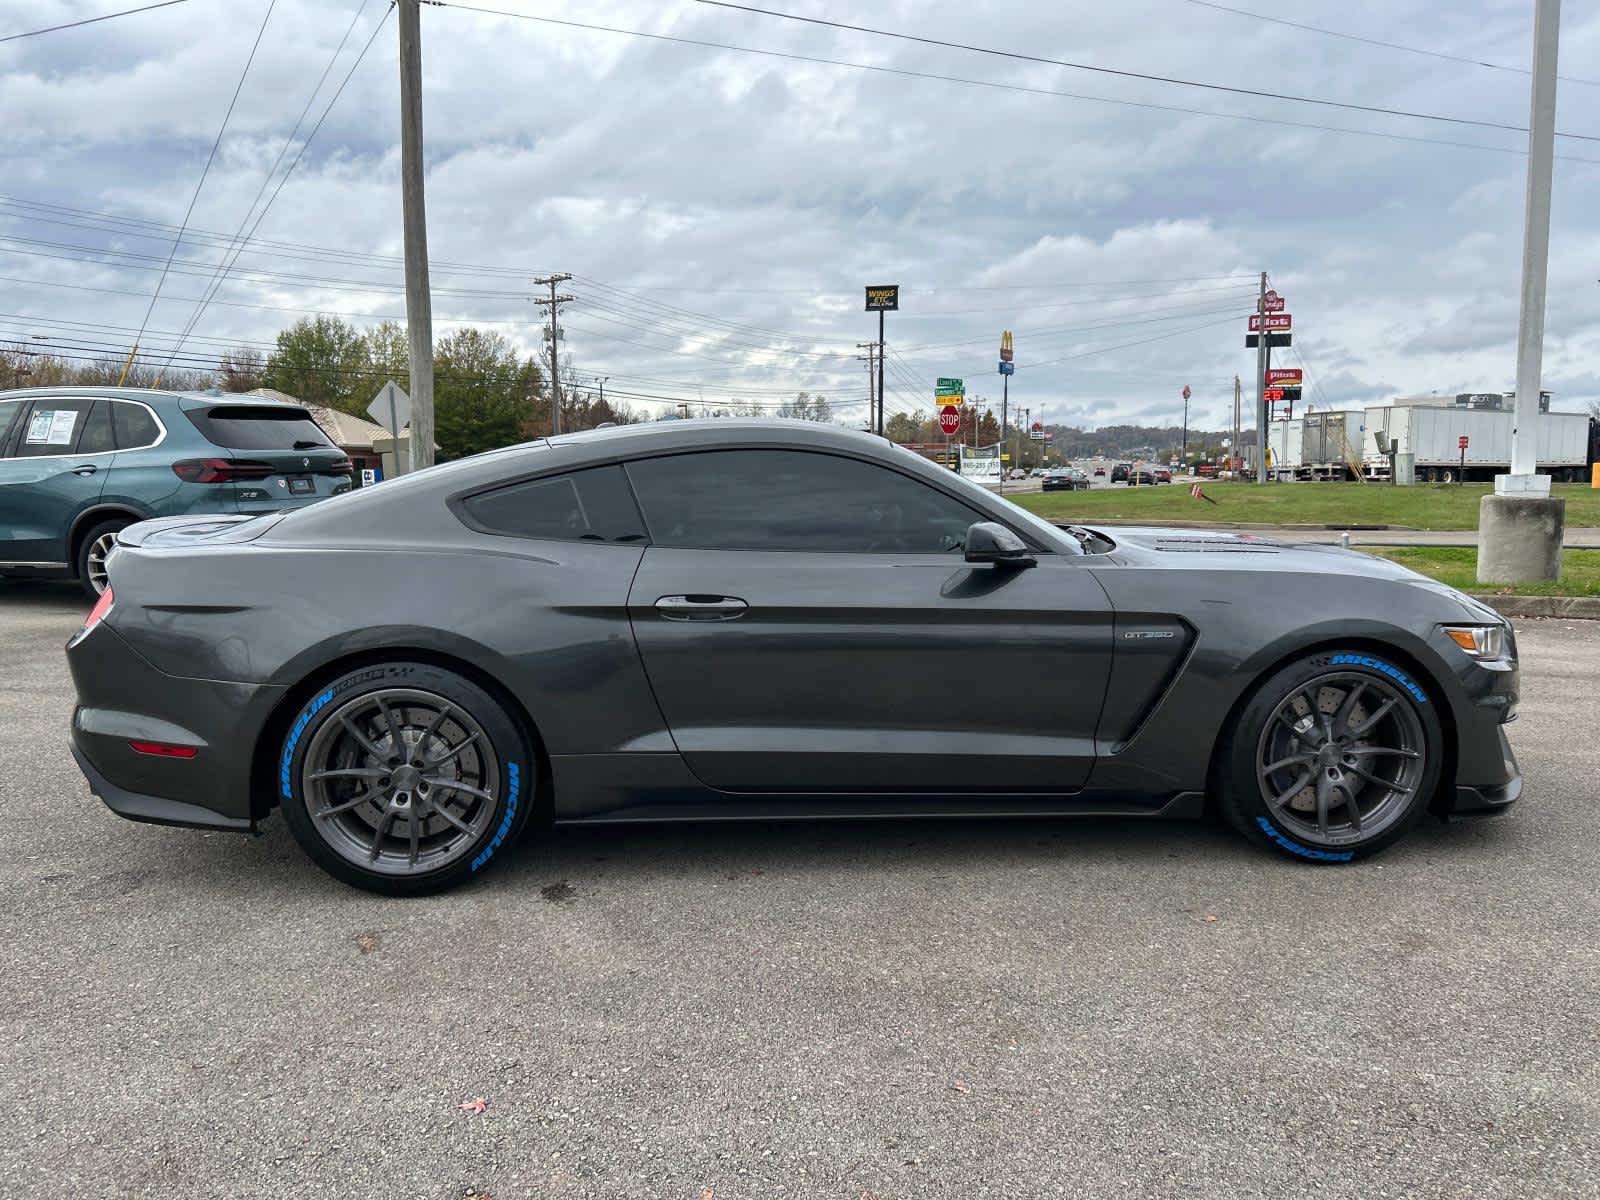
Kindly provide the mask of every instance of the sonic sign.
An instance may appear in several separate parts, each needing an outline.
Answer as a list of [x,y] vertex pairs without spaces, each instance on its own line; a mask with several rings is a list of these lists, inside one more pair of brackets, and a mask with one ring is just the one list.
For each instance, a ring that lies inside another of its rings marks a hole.
[[898,311],[898,285],[868,285],[865,289],[865,311],[871,312]]

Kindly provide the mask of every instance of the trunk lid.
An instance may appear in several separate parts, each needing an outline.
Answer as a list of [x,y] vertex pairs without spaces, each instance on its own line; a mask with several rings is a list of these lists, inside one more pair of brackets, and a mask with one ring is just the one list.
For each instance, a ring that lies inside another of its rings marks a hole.
[[298,507],[350,490],[352,468],[347,454],[331,442],[307,410],[299,406],[267,401],[245,402],[206,398],[185,405],[185,414],[206,440],[224,452],[230,481],[215,486],[231,488],[236,511],[246,514],[269,513]]

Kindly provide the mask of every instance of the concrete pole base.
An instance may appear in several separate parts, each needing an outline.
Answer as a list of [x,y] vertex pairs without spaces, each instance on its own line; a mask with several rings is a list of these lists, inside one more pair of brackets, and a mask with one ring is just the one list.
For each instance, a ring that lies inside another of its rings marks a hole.
[[1560,579],[1565,503],[1563,498],[1488,494],[1480,499],[1479,536],[1477,578],[1480,583],[1520,584]]

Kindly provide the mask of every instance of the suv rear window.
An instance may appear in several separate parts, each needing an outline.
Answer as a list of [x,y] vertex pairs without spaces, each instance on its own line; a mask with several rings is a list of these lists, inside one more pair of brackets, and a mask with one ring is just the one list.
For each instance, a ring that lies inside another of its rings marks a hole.
[[229,405],[186,410],[186,415],[204,437],[218,447],[236,450],[278,450],[335,448],[305,409],[283,406]]

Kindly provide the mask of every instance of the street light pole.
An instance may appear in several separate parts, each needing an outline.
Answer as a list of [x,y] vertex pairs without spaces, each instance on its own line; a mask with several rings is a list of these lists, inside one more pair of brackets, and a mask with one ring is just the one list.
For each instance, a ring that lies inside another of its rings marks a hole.
[[1494,494],[1480,500],[1480,542],[1477,575],[1479,582],[1527,582],[1559,578],[1564,527],[1564,500],[1550,497],[1550,477],[1537,473],[1543,341],[1547,283],[1559,38],[1560,0],[1535,0],[1534,43],[1521,296],[1510,472],[1496,477]]
[[428,253],[426,231],[421,90],[419,0],[400,0],[397,5],[401,107],[401,169],[404,239],[404,257],[411,413],[410,428],[410,467],[414,471],[434,464],[434,436],[433,355]]

